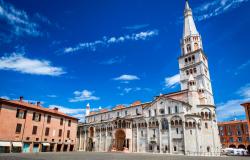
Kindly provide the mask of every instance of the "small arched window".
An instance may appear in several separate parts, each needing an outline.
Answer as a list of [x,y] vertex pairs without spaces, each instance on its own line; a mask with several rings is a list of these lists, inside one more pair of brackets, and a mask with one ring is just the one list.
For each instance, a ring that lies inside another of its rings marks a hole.
[[195,51],[199,49],[198,43],[194,43],[194,49]]
[[171,109],[172,108],[168,107],[168,113],[171,114]]
[[189,43],[187,46],[187,51],[188,53],[191,52],[191,45]]
[[206,122],[205,124],[205,128],[208,128],[208,124]]
[[210,152],[210,147],[208,145],[207,150],[207,152]]
[[174,151],[177,151],[177,147],[175,145],[174,147]]
[[178,113],[178,106],[175,106],[175,113]]

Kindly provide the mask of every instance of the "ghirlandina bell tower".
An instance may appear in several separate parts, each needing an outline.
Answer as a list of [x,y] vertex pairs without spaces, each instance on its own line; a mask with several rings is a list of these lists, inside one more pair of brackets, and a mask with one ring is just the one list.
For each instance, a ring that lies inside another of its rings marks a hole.
[[190,104],[195,105],[214,105],[214,101],[213,94],[210,77],[207,58],[203,50],[202,40],[201,36],[197,30],[193,17],[191,8],[190,7],[188,1],[186,1],[184,13],[184,19],[183,36],[181,40],[181,55],[179,59],[180,78],[181,90],[189,90],[189,100]]

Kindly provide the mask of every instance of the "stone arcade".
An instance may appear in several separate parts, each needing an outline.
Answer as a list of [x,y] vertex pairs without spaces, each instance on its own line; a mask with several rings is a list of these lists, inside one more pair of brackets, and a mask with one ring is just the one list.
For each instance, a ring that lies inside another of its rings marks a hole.
[[138,101],[126,107],[121,105],[117,106],[111,110],[107,110],[103,109],[98,112],[90,112],[90,106],[87,104],[86,123],[79,124],[78,131],[79,150],[105,152],[113,151],[136,152],[147,152],[175,154],[200,155],[215,155],[219,154],[221,148],[218,133],[213,95],[208,66],[208,61],[203,49],[201,36],[197,30],[194,22],[191,8],[186,0],[184,15],[184,27],[181,45],[182,54],[179,58],[179,64],[181,91],[157,96],[151,102],[143,103]]

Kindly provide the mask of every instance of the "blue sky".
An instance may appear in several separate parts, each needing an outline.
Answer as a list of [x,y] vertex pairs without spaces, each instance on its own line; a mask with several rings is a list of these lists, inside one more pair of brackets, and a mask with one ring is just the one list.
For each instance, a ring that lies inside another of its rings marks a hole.
[[[105,108],[110,108],[118,104],[130,104],[138,99],[144,102],[151,101],[153,96],[179,90],[178,79],[178,63],[177,59],[180,54],[180,43],[183,27],[182,19],[184,8],[184,1],[147,0],[130,0],[126,1],[118,0],[100,1],[102,0],[50,1],[46,0],[40,1],[25,0],[25,1],[0,0],[0,71],[1,83],[0,96],[11,99],[16,99],[22,95],[29,101],[42,101],[45,107],[53,107],[57,106],[63,111],[79,118],[83,117],[85,107],[87,103],[91,104],[92,109]],[[250,34],[249,30],[250,26],[250,4],[249,0],[189,0],[192,8],[198,30],[202,36],[204,49],[208,58],[218,117],[220,121],[230,120],[234,118],[244,119],[244,110],[239,104],[250,100],[250,86],[249,77],[250,65],[249,40]]]

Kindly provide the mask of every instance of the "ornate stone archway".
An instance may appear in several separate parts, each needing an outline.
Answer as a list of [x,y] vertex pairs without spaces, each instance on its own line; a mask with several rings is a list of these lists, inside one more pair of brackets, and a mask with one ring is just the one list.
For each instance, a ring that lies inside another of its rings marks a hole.
[[125,146],[126,135],[124,131],[121,129],[120,129],[116,131],[115,136],[115,147],[117,151],[123,151]]

